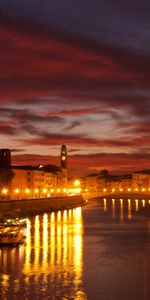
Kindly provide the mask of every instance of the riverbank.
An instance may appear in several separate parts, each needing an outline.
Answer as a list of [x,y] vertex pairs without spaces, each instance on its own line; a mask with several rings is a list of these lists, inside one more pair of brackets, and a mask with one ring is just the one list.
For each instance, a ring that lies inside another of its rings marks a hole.
[[130,192],[126,193],[118,192],[119,193],[114,193],[102,195],[101,196],[100,198],[110,197],[113,198],[126,198],[131,199],[129,198],[139,199],[137,198],[144,199],[150,199],[150,194],[148,193],[134,193]]
[[76,207],[81,206],[86,204],[86,202],[81,195],[78,195],[74,196],[59,197],[51,198],[46,198],[32,199],[14,200],[10,200],[0,201],[0,212],[1,216],[11,213],[12,215],[13,213],[20,217],[26,217],[32,215],[41,214],[45,212],[60,210],[62,210]]
[[142,199],[146,199],[150,200],[150,193],[137,193],[133,192],[135,193],[129,192],[126,193],[120,192],[116,193],[103,193],[98,195],[96,194],[92,194],[84,195],[83,193],[83,197],[86,199],[90,200],[104,198],[126,198],[130,199],[131,198],[138,199],[138,198]]

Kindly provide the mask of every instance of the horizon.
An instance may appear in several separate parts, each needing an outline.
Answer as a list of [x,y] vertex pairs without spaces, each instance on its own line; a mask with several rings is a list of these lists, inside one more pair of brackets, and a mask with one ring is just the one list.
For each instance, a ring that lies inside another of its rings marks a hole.
[[[135,172],[142,172],[149,170],[148,168],[137,169],[128,171],[121,171],[116,169],[112,170],[106,169],[104,165],[104,167],[99,169],[97,168],[92,170],[92,168],[91,167],[91,171],[88,169],[84,169],[84,170],[82,173],[81,170],[79,170],[75,169],[71,167],[73,165],[71,164],[72,156],[67,156],[67,161],[69,160],[69,163],[67,162],[67,168],[69,172],[69,175],[74,176],[85,176],[94,174],[98,174],[105,169],[109,172],[109,175],[119,176],[124,175],[131,174]],[[53,159],[52,161],[49,157],[45,163],[44,164],[40,157],[40,161],[37,160],[37,162],[33,164],[33,162],[31,165],[32,156],[31,159],[21,164],[14,159],[12,155],[11,157],[12,163],[11,165],[15,167],[23,166],[22,167],[26,166],[33,167],[37,167],[40,165],[44,166],[48,165],[52,165],[58,167],[60,167],[60,154],[57,156],[53,157]]]

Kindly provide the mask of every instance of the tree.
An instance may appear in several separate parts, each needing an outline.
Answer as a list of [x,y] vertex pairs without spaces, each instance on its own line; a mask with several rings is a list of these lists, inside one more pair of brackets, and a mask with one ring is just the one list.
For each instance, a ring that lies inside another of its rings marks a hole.
[[109,171],[105,169],[104,169],[100,171],[100,173],[103,177],[107,177],[109,175]]

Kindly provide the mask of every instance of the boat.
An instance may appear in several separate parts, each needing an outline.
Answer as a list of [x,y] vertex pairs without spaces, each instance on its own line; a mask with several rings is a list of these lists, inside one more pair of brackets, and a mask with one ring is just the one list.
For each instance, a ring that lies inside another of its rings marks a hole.
[[8,246],[6,245],[11,246],[16,245],[22,243],[24,239],[24,235],[21,229],[17,227],[12,229],[13,228],[7,227],[9,228],[4,228],[1,230],[0,231],[0,246]]
[[0,220],[0,227],[6,227],[21,226],[26,226],[27,224],[27,219],[25,218],[17,218],[19,217],[11,218],[6,218],[6,217]]

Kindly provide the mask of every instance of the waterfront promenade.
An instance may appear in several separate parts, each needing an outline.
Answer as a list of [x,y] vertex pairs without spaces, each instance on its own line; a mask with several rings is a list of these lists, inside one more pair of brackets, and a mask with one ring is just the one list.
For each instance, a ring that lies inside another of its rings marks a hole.
[[81,195],[76,195],[74,196],[57,197],[51,198],[37,198],[39,199],[34,198],[30,199],[14,200],[1,200],[0,203],[0,209],[1,215],[11,212],[15,212],[20,216],[25,216],[39,214],[46,212],[58,210],[67,209],[79,206],[85,205],[87,203],[86,202]]
[[127,198],[125,199],[132,198],[140,198],[138,197],[145,199],[150,199],[150,192],[121,192],[117,191],[119,192],[105,192],[97,194],[98,193],[84,193],[82,194],[84,198],[89,200],[90,199],[105,198],[105,197],[114,198]]

